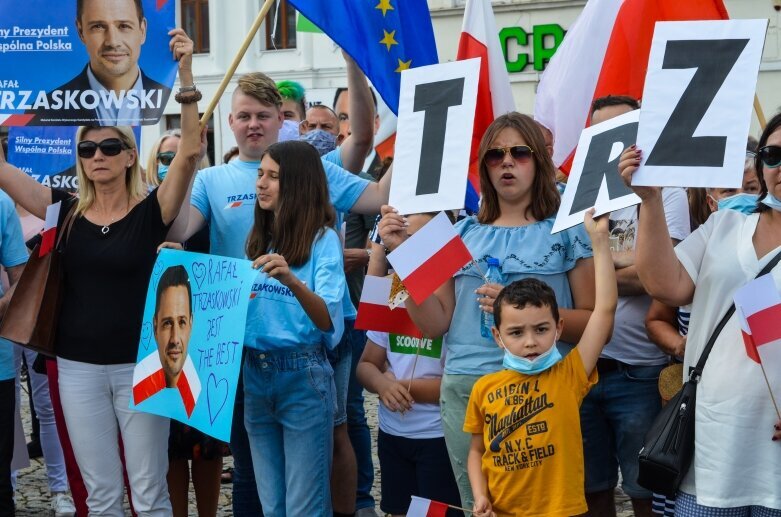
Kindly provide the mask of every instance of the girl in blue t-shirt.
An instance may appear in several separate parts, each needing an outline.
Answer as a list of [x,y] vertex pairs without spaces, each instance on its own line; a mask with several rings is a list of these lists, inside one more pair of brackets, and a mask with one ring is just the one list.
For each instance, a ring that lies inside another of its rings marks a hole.
[[333,372],[325,356],[325,347],[333,348],[339,341],[343,330],[342,298],[345,288],[341,243],[334,229],[335,213],[330,203],[325,173],[319,155],[313,147],[304,142],[288,141],[270,146],[263,155],[258,171],[254,223],[246,244],[246,253],[260,272],[253,286],[245,336],[247,352],[243,367],[246,424],[260,499],[266,515],[331,515],[330,480],[334,402]]
[[[478,215],[458,221],[456,228],[476,262],[465,266],[419,306],[409,299],[406,303],[410,316],[426,337],[446,336],[447,356],[441,387],[440,402],[444,435],[464,506],[470,508],[474,505],[466,469],[470,436],[462,431],[467,402],[473,385],[481,376],[502,369],[503,353],[491,338],[481,336],[481,317],[483,312],[492,313],[493,302],[503,285],[485,283],[488,258],[498,258],[504,286],[519,279],[532,277],[544,281],[553,288],[566,325],[560,340],[566,343],[578,343],[594,305],[594,273],[590,240],[581,225],[552,235],[551,230],[560,201],[555,179],[556,172],[537,124],[529,116],[514,112],[499,116],[485,132],[479,147],[479,173],[482,199]],[[407,236],[406,221],[390,207],[385,206],[379,228],[380,237],[389,249],[395,249]],[[558,357],[546,356],[539,359],[551,366]]]

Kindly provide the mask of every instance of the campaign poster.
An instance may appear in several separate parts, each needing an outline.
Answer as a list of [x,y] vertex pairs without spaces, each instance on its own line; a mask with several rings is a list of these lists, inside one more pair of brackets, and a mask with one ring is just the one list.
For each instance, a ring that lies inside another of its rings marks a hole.
[[[9,128],[7,161],[22,170],[44,186],[61,189],[73,193],[78,192],[78,179],[76,171],[76,162],[77,158],[75,137],[78,127],[70,126],[25,126]],[[134,126],[133,131],[136,138],[137,149],[141,148],[141,135],[140,126]]]
[[176,77],[177,65],[168,46],[170,38],[167,34],[175,25],[175,0],[67,0],[55,2],[48,0],[0,0],[0,12],[14,14],[0,19],[0,125],[11,126],[36,125],[46,126],[61,125],[125,125],[156,124],[162,115]]
[[175,419],[223,441],[229,441],[237,383],[240,372],[246,317],[252,284],[257,275],[250,261],[210,255],[164,249],[158,255],[149,284],[134,375],[130,408]]

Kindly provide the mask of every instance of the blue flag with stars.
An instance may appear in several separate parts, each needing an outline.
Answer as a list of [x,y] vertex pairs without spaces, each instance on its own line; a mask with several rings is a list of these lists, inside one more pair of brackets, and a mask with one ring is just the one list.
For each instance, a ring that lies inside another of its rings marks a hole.
[[296,9],[324,32],[353,58],[369,79],[390,109],[398,115],[398,109],[401,72],[406,69],[438,63],[432,24],[426,0],[288,0]]

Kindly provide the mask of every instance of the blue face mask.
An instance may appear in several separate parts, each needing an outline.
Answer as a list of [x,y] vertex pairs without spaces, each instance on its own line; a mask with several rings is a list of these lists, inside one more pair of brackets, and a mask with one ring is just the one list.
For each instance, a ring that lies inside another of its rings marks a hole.
[[164,179],[170,167],[166,165],[158,164],[158,170],[157,175],[158,173],[158,179],[162,182]]
[[718,210],[728,209],[737,211],[746,214],[752,214],[756,208],[758,196],[756,194],[740,193],[722,199],[717,202]]
[[336,135],[334,135],[321,129],[316,129],[301,135],[300,140],[307,142],[316,148],[321,157],[337,148],[336,147]]
[[768,192],[766,196],[760,201],[767,206],[777,211],[781,211],[781,201]]
[[511,354],[504,344],[500,335],[499,339],[504,349],[504,354],[503,365],[504,367],[526,375],[534,375],[542,372],[550,368],[560,361],[562,357],[556,346],[557,334],[553,344],[549,350],[533,359],[529,359]]

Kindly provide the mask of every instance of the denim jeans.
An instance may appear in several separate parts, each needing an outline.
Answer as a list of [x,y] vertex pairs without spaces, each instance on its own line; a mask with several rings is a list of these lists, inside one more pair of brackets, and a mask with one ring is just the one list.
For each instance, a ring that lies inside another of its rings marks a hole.
[[[263,517],[263,512],[258,494],[248,436],[244,422],[244,400],[243,373],[240,371],[236,394],[231,433],[230,447],[234,462],[232,486],[232,507],[234,517]],[[247,348],[244,349],[246,355]]]
[[352,355],[347,397],[347,412],[348,432],[351,443],[355,452],[357,467],[357,483],[356,510],[366,508],[375,508],[375,501],[371,495],[371,491],[374,481],[374,470],[371,449],[371,437],[365,414],[363,388],[356,376],[356,368],[366,344],[366,333],[362,330],[354,329],[354,321],[349,321],[349,327],[346,320],[345,329],[345,336],[349,333],[352,350]]
[[321,346],[307,348],[303,347],[294,350],[268,351],[248,350],[243,366],[245,399],[245,420],[260,498],[265,513],[272,517],[331,515],[330,475],[332,462],[334,403],[333,373]]
[[599,380],[582,402],[580,411],[585,463],[585,492],[590,493],[613,489],[617,484],[619,466],[622,474],[622,489],[630,497],[651,499],[652,493],[637,484],[638,468],[638,456],[645,435],[661,408],[661,400],[658,389],[659,373],[666,365],[644,366],[621,365],[617,370],[599,374]]

